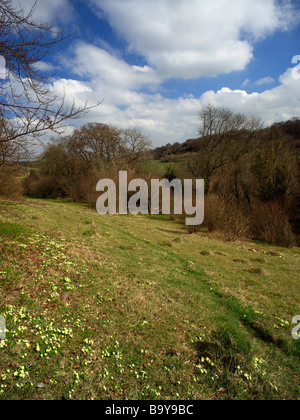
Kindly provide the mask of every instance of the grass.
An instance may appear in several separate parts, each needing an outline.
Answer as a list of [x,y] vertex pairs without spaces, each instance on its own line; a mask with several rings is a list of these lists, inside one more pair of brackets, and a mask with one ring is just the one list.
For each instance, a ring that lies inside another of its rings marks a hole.
[[299,248],[283,249],[262,244],[246,243],[225,243],[204,234],[187,235],[184,227],[159,217],[127,216],[101,216],[85,207],[63,202],[40,200],[27,200],[22,203],[0,201],[0,314],[6,318],[6,340],[0,340],[0,399],[252,399],[297,399],[299,395],[299,342],[291,339],[292,318],[299,313]]
[[152,171],[163,176],[165,175],[168,169],[172,169],[172,167],[175,171],[184,165],[184,162],[163,162],[159,160],[147,160],[149,161],[145,161],[140,165],[140,169],[144,168]]

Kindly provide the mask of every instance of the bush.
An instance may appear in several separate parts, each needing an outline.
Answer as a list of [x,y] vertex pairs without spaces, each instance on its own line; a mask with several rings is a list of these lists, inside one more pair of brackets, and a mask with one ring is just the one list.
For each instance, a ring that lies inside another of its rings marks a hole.
[[205,204],[205,224],[210,232],[216,231],[221,232],[227,241],[235,241],[241,239],[251,239],[250,218],[240,206],[234,198],[230,198],[226,199],[215,194],[212,194],[207,196]]
[[93,176],[87,174],[86,176],[82,178],[79,184],[79,187],[82,193],[83,201],[85,201],[91,209],[96,209],[96,203],[99,196],[99,193],[97,193],[96,188],[97,183],[101,178],[98,179],[97,175]]
[[39,198],[61,198],[65,197],[65,192],[58,178],[54,176],[46,176],[40,177],[35,171],[31,171],[30,175],[23,181],[23,187],[25,195]]
[[30,175],[25,178],[22,183],[23,187],[24,195],[29,196],[33,196],[33,184],[37,182],[39,179],[39,177],[36,171],[35,170],[31,170],[30,173]]
[[230,203],[227,208],[227,212],[224,218],[224,225],[223,232],[227,241],[234,241],[242,239],[252,239],[250,221],[250,217],[244,213],[244,212],[238,205],[234,203]]
[[281,205],[276,202],[270,202],[266,203],[261,203],[254,212],[252,220],[252,229],[255,239],[263,241],[271,244],[288,247],[295,245],[296,241],[287,215]]
[[7,198],[13,199],[17,199],[21,197],[22,195],[22,188],[21,184],[17,178],[12,174],[8,172],[6,172],[3,168],[1,169],[0,170],[0,196]]
[[204,221],[205,225],[208,229],[209,232],[213,232],[218,230],[222,227],[223,217],[226,212],[226,206],[224,200],[216,194],[211,194],[206,196],[205,201],[205,216]]
[[196,225],[190,225],[192,226],[187,226],[188,234],[192,234],[197,233],[200,231],[201,227],[202,226]]
[[168,166],[164,175],[163,178],[168,180],[170,182],[176,179],[177,179],[177,175],[175,174],[175,170],[174,166]]

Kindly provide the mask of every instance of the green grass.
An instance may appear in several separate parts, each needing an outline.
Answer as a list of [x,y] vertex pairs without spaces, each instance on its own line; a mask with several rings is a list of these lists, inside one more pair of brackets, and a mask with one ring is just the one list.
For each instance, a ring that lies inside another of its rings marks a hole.
[[4,223],[0,223],[0,237],[6,237],[15,238],[25,233],[26,231],[25,227],[17,223],[13,223],[5,222]]
[[174,170],[179,169],[184,165],[184,162],[163,162],[159,160],[147,160],[149,161],[145,161],[140,164],[140,169],[146,169],[161,175],[162,176],[164,176],[169,168],[174,168]]
[[291,319],[299,313],[299,248],[283,249],[262,244],[246,243],[224,243],[205,234],[188,235],[183,226],[169,221],[164,217],[122,216],[101,216],[87,208],[69,203],[43,200],[27,200],[23,203],[0,202],[0,314],[6,318],[7,328],[6,340],[0,340],[0,399],[297,399],[299,395],[299,342],[291,339]]

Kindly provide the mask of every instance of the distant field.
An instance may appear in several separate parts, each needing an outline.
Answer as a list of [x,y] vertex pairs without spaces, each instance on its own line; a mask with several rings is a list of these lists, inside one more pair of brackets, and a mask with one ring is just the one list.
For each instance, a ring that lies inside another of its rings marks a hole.
[[300,248],[287,249],[252,243],[225,243],[204,234],[188,235],[184,227],[160,217],[132,216],[101,216],[85,207],[65,201],[45,200],[27,200],[22,203],[0,201],[0,315],[6,318],[6,340],[0,340],[0,399],[277,399],[299,399],[300,341],[291,339],[292,318],[300,313]]
[[174,168],[176,171],[176,168],[180,168],[186,163],[182,162],[163,162],[160,160],[149,160],[141,163],[141,168],[145,167],[148,170],[150,170],[162,176],[164,176],[168,168]]

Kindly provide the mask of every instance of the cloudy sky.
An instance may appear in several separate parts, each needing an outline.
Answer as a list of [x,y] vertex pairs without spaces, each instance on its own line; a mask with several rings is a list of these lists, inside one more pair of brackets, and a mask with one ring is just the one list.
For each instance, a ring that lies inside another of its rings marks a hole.
[[[37,0],[36,18],[63,28],[66,33],[76,30],[75,34],[56,49],[40,66],[45,71],[55,72],[55,78],[51,81],[56,90],[64,88],[69,102],[76,98],[78,105],[88,99],[90,104],[103,99],[102,105],[88,114],[80,123],[93,122],[109,123],[121,128],[137,127],[151,137],[155,146],[196,137],[199,124],[198,115],[201,106],[209,103],[230,108],[235,111],[262,116],[266,124],[300,116],[300,9],[299,0],[77,0]],[[32,0],[15,0],[28,7]]]

